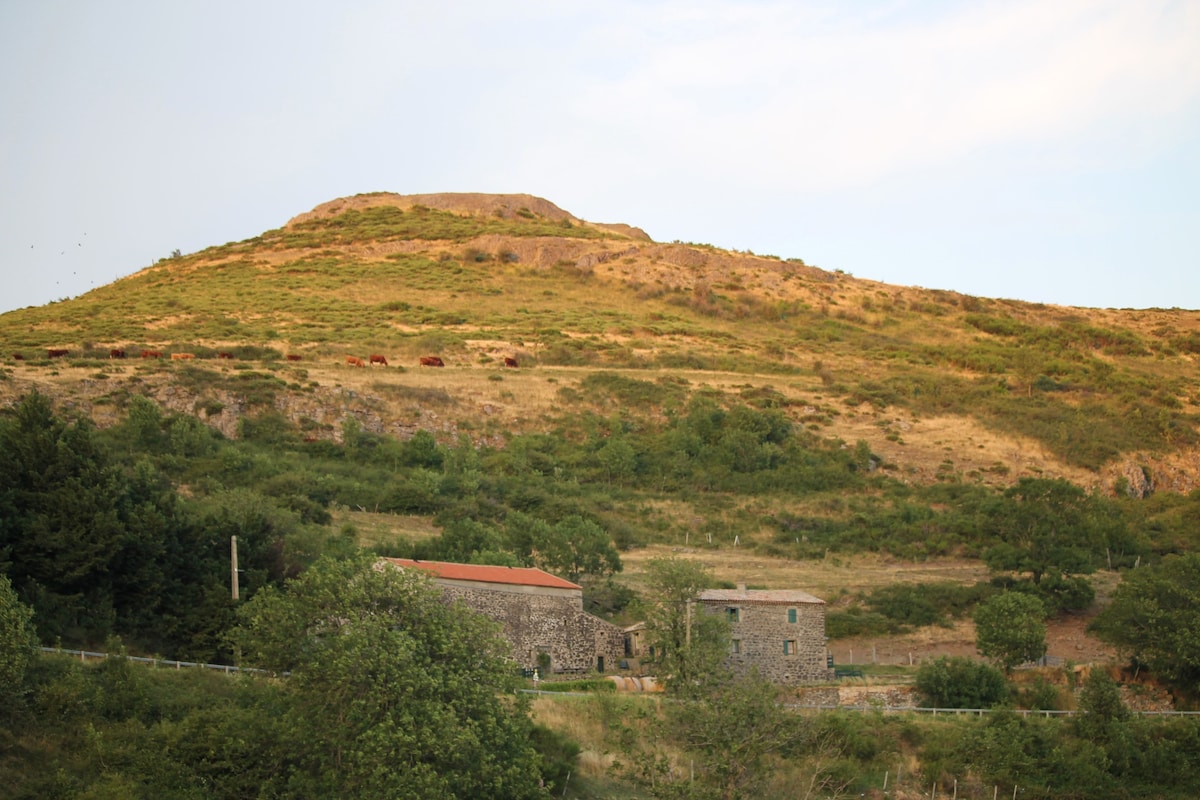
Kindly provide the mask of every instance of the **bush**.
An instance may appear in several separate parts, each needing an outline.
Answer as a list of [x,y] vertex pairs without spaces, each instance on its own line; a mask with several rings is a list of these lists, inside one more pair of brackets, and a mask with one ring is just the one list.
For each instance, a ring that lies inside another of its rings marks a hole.
[[861,636],[882,636],[905,632],[907,628],[879,613],[864,611],[861,607],[855,606],[843,611],[829,612],[826,617],[826,635],[830,640]]
[[1087,578],[1080,576],[1069,576],[1049,575],[1037,584],[1029,579],[1018,579],[1007,576],[997,576],[991,580],[991,586],[1002,591],[1011,591],[1035,597],[1040,600],[1047,611],[1051,613],[1071,612],[1085,610],[1093,604],[1095,597],[1095,592]]
[[976,624],[976,642],[979,652],[1008,670],[1020,664],[1038,660],[1046,654],[1045,605],[1036,597],[1017,592],[1006,592],[991,598],[977,607],[974,617]]
[[576,765],[581,748],[579,744],[568,736],[543,725],[535,724],[532,728],[530,737],[532,745],[541,757],[541,774],[549,789],[564,787]]
[[1009,688],[1004,675],[1000,670],[985,663],[964,657],[941,657],[934,661],[922,664],[916,675],[916,687],[929,706],[943,708],[990,708],[1004,702],[1009,696]]
[[900,584],[880,588],[873,591],[869,600],[870,608],[891,619],[911,626],[946,625],[951,617],[959,617],[987,596],[992,591],[985,583],[965,586],[949,582],[926,584]]

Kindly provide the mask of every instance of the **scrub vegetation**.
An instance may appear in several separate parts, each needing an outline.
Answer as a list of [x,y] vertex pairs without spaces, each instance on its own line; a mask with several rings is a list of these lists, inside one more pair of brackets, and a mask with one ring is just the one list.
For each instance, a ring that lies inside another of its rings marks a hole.
[[[170,258],[83,297],[0,316],[0,716],[0,783],[15,797],[823,797],[879,791],[887,779],[913,796],[937,786],[963,795],[1191,797],[1200,783],[1196,721],[1132,716],[1104,669],[1060,674],[1076,686],[1026,682],[976,660],[939,659],[904,672],[924,696],[948,705],[1000,709],[972,720],[787,710],[793,697],[755,679],[722,672],[722,626],[680,626],[680,599],[699,586],[727,586],[703,562],[730,553],[780,564],[957,559],[979,565],[980,581],[897,581],[830,596],[829,637],[891,636],[976,622],[984,650],[1005,670],[1044,650],[1043,624],[1099,610],[1094,627],[1138,675],[1149,671],[1185,708],[1197,701],[1195,585],[1200,475],[1190,474],[1200,392],[1192,367],[1200,321],[1193,312],[1072,310],[875,284],[789,261],[651,240],[618,226],[593,226],[541,206],[441,210],[379,195],[312,214],[250,240]],[[647,620],[670,699],[620,696],[586,676],[553,698],[526,699],[489,622],[447,613],[428,584],[371,570],[374,555],[540,567],[583,584],[587,609],[619,623]],[[119,657],[123,652],[258,667],[240,676],[151,669]],[[114,653],[97,665],[33,651],[33,642]],[[238,537],[241,600],[230,598],[230,541]],[[392,366],[357,369],[344,358],[385,352]],[[1098,597],[1093,574],[1127,575],[1113,594]],[[1082,709],[1074,718],[1026,718],[1019,709]],[[446,369],[419,368],[418,356],[439,354]],[[955,445],[922,428],[953,430]]]

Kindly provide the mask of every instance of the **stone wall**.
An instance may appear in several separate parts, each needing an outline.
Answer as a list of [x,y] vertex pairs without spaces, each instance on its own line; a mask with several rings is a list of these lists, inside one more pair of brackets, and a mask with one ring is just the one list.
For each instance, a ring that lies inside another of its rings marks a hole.
[[824,603],[804,603],[740,599],[722,601],[700,600],[699,604],[706,612],[730,616],[730,609],[736,609],[736,620],[731,618],[731,651],[725,663],[736,672],[748,672],[755,667],[762,677],[779,684],[790,684],[829,680],[834,674],[826,665],[825,609]]
[[912,709],[921,705],[915,687],[911,686],[876,686],[858,685],[848,686],[837,686],[807,687],[796,690],[795,702],[791,704],[799,707],[820,708],[844,707],[867,708],[875,708],[892,711]]
[[506,587],[459,582],[437,581],[447,596],[501,623],[504,638],[511,644],[513,660],[528,670],[538,666],[539,653],[549,654],[551,672],[584,672],[598,669],[615,670],[624,654],[624,635],[620,628],[582,611],[582,593],[575,591],[525,586]]

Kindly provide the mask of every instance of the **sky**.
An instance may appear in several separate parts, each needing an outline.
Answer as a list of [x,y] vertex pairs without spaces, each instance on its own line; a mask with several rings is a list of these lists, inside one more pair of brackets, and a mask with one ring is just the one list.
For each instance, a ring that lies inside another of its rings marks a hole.
[[206,3],[14,1],[0,2],[0,312],[80,295],[171,255],[250,238],[330,199],[371,191],[528,193],[545,198],[581,219],[635,224],[657,241],[695,242],[789,258],[867,279],[1000,298],[1088,307],[1200,309],[1200,0],[890,0],[754,2],[750,0],[519,0],[476,2],[210,0]]

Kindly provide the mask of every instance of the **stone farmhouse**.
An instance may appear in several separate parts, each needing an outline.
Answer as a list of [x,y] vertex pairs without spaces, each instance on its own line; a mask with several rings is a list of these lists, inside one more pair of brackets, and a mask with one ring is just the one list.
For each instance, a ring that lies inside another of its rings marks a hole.
[[385,558],[386,562],[403,569],[416,569],[427,573],[450,600],[460,600],[468,607],[500,623],[503,635],[511,646],[513,659],[524,669],[540,669],[543,674],[614,670],[624,655],[625,641],[622,629],[583,611],[581,586],[538,569]]
[[831,679],[833,671],[827,667],[824,601],[806,592],[793,590],[747,590],[743,585],[735,590],[716,589],[701,591],[696,602],[703,612],[723,615],[729,620],[731,633],[730,652],[725,663],[736,672],[747,672],[754,667],[763,678],[779,684],[793,684]]

